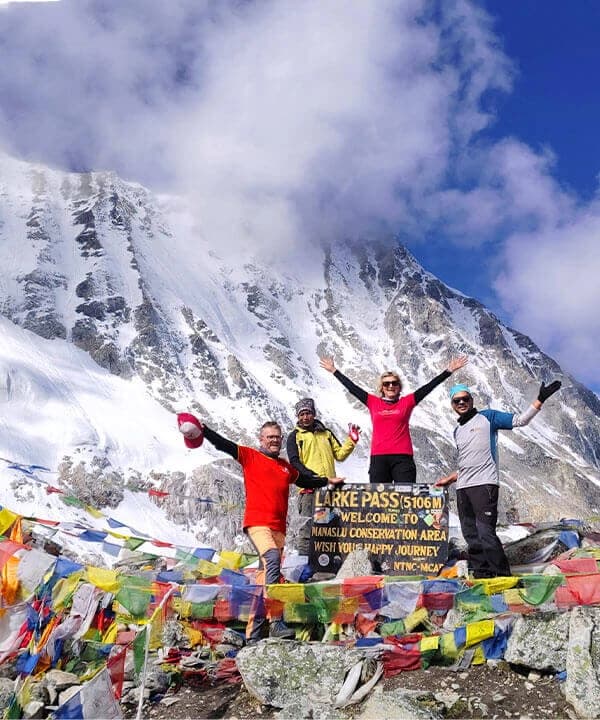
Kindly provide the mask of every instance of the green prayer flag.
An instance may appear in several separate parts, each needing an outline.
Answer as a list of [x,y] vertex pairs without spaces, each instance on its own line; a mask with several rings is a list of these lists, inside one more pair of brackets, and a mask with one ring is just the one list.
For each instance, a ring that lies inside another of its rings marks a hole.
[[484,586],[477,584],[472,587],[466,589],[460,592],[456,593],[454,605],[455,609],[463,613],[466,622],[471,622],[483,619],[494,613],[490,598],[486,593]]
[[61,497],[64,503],[70,506],[82,508],[86,505],[82,501],[75,497],[71,496],[62,495]]
[[22,709],[18,701],[16,695],[11,701],[7,708],[3,717],[7,720],[19,720],[22,716]]
[[115,597],[118,602],[134,617],[145,617],[151,598],[151,584],[147,579],[133,576],[127,576],[122,579],[120,588]]
[[554,593],[555,589],[563,583],[565,577],[561,574],[555,575],[545,575],[534,574],[521,577],[521,582],[524,587],[519,592],[522,599],[529,604],[534,605],[539,605],[547,601]]
[[140,676],[144,663],[146,639],[147,633],[149,632],[149,628],[147,625],[136,637],[133,642],[134,671],[138,678]]
[[195,619],[204,619],[213,617],[214,607],[214,601],[209,601],[201,603],[190,603],[190,618]]
[[395,635],[401,636],[406,634],[404,622],[401,620],[396,620],[396,621],[384,623],[379,630],[380,636],[385,637]]
[[319,620],[317,606],[307,603],[286,603],[284,606],[284,619],[286,622],[303,624],[316,624]]
[[143,539],[135,537],[131,537],[126,539],[124,543],[124,547],[129,550],[134,551],[139,547],[146,541]]

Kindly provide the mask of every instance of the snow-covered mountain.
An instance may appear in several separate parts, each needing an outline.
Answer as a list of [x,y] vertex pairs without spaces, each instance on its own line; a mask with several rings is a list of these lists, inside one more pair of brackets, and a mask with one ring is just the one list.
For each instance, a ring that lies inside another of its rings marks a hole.
[[[201,450],[185,451],[172,414],[188,408],[231,439],[251,444],[262,421],[275,418],[288,430],[293,426],[293,405],[300,396],[313,395],[321,418],[341,434],[348,421],[358,422],[365,430],[360,448],[340,469],[351,481],[367,480],[369,416],[318,363],[318,355],[333,354],[338,367],[364,388],[373,387],[379,371],[398,368],[410,391],[443,370],[451,354],[469,353],[470,365],[454,378],[471,384],[479,407],[492,406],[512,411],[523,409],[536,396],[540,381],[561,378],[564,387],[529,427],[502,436],[501,459],[505,509],[514,509],[522,520],[595,515],[600,507],[600,401],[520,333],[505,326],[480,303],[453,290],[424,270],[396,239],[333,242],[323,248],[312,247],[286,266],[252,259],[250,253],[206,239],[183,200],[155,195],[110,173],[67,174],[5,158],[0,158],[0,308],[3,343],[0,351],[1,457],[15,462],[37,463],[57,471],[62,462],[61,480],[95,504],[117,506],[124,501],[124,488],[152,482],[172,492],[164,506],[171,518],[193,530],[200,524],[208,532],[221,521],[234,533],[237,521],[181,498],[210,492],[239,507],[239,489],[224,480],[235,475],[235,466],[206,444]],[[414,413],[412,423],[419,479],[428,483],[452,468],[454,419],[444,387],[427,397]],[[3,486],[0,504],[10,505],[10,488]]]

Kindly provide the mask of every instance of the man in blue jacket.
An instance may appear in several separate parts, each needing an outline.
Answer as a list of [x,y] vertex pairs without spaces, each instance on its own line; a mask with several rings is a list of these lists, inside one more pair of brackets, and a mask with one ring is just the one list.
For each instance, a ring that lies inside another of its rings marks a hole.
[[458,452],[458,470],[438,480],[436,486],[445,486],[457,481],[457,506],[462,533],[468,546],[469,566],[475,578],[486,578],[511,575],[509,563],[496,531],[499,487],[497,436],[499,430],[511,430],[528,424],[541,409],[544,402],[561,387],[561,381],[555,381],[548,385],[542,384],[537,398],[526,411],[518,415],[491,409],[477,411],[473,405],[473,398],[469,387],[463,384],[455,385],[450,390],[451,404],[458,416],[458,424],[453,433]]

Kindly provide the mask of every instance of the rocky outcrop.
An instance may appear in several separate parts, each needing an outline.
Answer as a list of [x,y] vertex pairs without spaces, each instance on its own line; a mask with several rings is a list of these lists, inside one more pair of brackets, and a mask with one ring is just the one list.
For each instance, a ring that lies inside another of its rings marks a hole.
[[541,613],[531,616],[523,616],[518,618],[514,624],[504,657],[507,662],[546,672],[561,672],[565,670],[567,658],[567,645],[569,637],[570,618],[568,613]]
[[292,641],[266,640],[254,646],[242,649],[237,656],[237,665],[247,689],[264,704],[282,708],[286,717],[331,717],[338,694],[350,669],[358,662],[365,658],[365,653],[359,649],[350,649],[317,643],[301,643]]
[[571,612],[569,631],[569,638],[566,659],[566,665],[567,675],[565,685],[565,692],[566,698],[573,706],[580,717],[600,718],[600,608],[590,608],[576,607]]

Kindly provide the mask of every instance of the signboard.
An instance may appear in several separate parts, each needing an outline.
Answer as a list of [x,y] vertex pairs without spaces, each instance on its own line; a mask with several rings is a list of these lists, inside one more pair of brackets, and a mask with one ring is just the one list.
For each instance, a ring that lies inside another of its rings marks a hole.
[[447,493],[430,485],[382,485],[346,485],[336,490],[320,489],[313,494],[315,502],[310,544],[310,565],[317,572],[337,572],[344,559],[351,551],[361,547],[369,552],[374,569],[388,575],[436,575],[446,562],[448,551],[448,516]]

